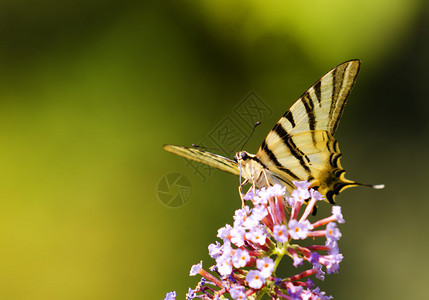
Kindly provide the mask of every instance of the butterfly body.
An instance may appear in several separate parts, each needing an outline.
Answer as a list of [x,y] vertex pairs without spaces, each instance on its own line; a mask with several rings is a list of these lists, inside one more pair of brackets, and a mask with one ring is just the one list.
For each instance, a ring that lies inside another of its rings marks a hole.
[[241,174],[240,174],[246,181],[251,183],[257,187],[263,187],[268,185],[272,185],[277,183],[284,184],[272,179],[274,179],[273,175],[260,160],[257,155],[251,154],[245,151],[241,151],[235,154],[234,159],[238,166]]
[[[341,166],[339,160],[342,155],[339,149],[338,143],[333,136],[338,125],[348,96],[353,86],[360,67],[360,60],[351,60],[337,66],[322,77],[299,98],[275,125],[264,140],[256,154],[251,154],[242,150],[236,154],[233,160],[202,150],[180,146],[170,145],[165,145],[164,149],[187,158],[204,163],[227,172],[242,176],[247,181],[258,187],[268,186],[278,183],[285,186],[290,193],[294,188],[293,181],[300,181],[305,180],[311,183],[330,203],[334,203],[334,197],[347,187],[364,185],[344,178],[345,171]],[[374,185],[373,188],[382,188],[382,185]]]

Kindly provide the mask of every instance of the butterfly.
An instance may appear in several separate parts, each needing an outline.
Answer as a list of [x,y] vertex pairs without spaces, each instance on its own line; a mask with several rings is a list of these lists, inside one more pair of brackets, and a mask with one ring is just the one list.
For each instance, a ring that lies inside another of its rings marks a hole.
[[350,60],[337,66],[323,76],[298,99],[280,119],[266,137],[256,154],[251,154],[245,151],[237,152],[232,160],[225,157],[195,148],[173,145],[164,145],[165,150],[184,157],[233,174],[239,175],[254,186],[261,187],[277,184],[285,186],[290,193],[295,188],[293,181],[307,181],[332,204],[336,203],[333,198],[345,189],[356,186],[369,186],[376,189],[384,188],[384,185],[368,185],[345,179],[345,172],[340,163],[341,154],[337,141],[333,136],[337,128],[348,97],[354,84],[361,65],[360,60]]

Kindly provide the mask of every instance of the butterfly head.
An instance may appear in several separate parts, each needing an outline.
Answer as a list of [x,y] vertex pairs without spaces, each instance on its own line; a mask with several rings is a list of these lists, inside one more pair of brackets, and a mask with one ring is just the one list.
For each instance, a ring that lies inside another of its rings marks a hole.
[[249,159],[250,155],[250,154],[244,151],[239,151],[241,152],[238,152],[234,155],[233,160],[237,163],[239,164]]
[[259,160],[256,155],[248,153],[249,152],[244,151],[240,151],[235,154],[233,160],[237,163],[243,165],[253,162],[257,164],[260,164]]

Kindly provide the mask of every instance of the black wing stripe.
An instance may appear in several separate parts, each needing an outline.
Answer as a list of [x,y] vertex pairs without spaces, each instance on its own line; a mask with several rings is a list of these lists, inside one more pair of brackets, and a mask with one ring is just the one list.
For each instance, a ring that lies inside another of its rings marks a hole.
[[297,159],[306,172],[310,174],[311,172],[309,168],[304,160],[304,157],[308,162],[310,161],[308,157],[298,148],[291,137],[280,123],[278,123],[274,130],[276,133],[282,140],[285,146],[287,146],[292,155]]
[[337,74],[339,71],[338,67],[337,69],[334,69],[332,73],[332,79],[331,77],[332,82],[332,86],[331,103],[329,113],[329,119],[332,119],[332,115],[333,115],[336,104],[336,100],[338,96],[339,90],[338,86],[336,84],[336,80]]
[[336,152],[340,152],[339,145],[337,140],[335,140],[333,144],[333,151]]
[[194,148],[190,148],[182,146],[170,145],[164,145],[164,149],[170,152],[181,156],[185,158],[188,163],[194,161],[200,163],[234,174],[239,175],[239,170],[237,165],[235,161],[229,159],[216,154],[200,150]]
[[322,82],[321,80],[317,82],[314,86],[315,93],[316,97],[316,99],[318,102],[320,107],[322,106],[321,99],[321,86]]
[[333,153],[336,152],[340,152],[338,144],[338,141],[336,140],[327,139],[326,146],[329,152]]
[[339,177],[340,177],[341,174],[345,173],[345,170],[343,169],[338,169],[334,171],[334,176]]
[[[351,71],[349,66],[349,68],[344,70],[341,83],[342,81],[341,89],[343,89],[343,93],[345,93],[345,94],[340,96],[344,99],[347,99],[349,95],[351,92],[351,88],[354,84],[356,80],[356,75],[354,76],[347,76],[348,82],[345,82],[344,79],[346,72],[347,71]],[[339,115],[335,120],[334,125],[333,123],[332,128],[333,132],[335,132],[339,124],[340,119],[341,115]],[[343,110],[346,103],[346,101],[344,100],[341,104],[341,106],[337,108],[337,111],[341,114]],[[344,89],[342,88],[345,83],[347,88]],[[357,71],[359,70],[358,68]]]
[[328,192],[327,190],[326,197],[326,198],[330,204],[334,205],[335,203],[334,199],[335,193],[333,191],[329,190]]
[[[189,151],[194,153],[198,153],[198,155],[212,159],[220,164],[224,165],[228,167],[230,167],[230,164],[225,162],[230,159],[223,158],[225,159],[220,159],[216,157],[212,156],[214,155],[209,155],[205,152],[200,150],[191,148],[187,148]],[[185,158],[185,159],[190,160],[189,158]]]
[[273,153],[268,147],[265,141],[266,140],[264,140],[261,146],[261,149],[267,154],[270,159],[276,166],[279,170],[283,171],[293,178],[297,180],[300,180],[300,178],[288,169],[283,166],[284,165],[280,164],[276,157]]
[[[335,132],[339,124],[340,119],[340,115],[335,121],[335,122],[332,126],[332,132]],[[340,109],[338,110],[341,111],[342,111],[346,103],[345,100],[342,104]],[[349,95],[349,92],[348,93]]]
[[253,160],[260,164],[263,168],[268,170],[267,166],[260,161],[261,160],[256,157],[257,156],[252,157],[254,156],[250,156],[249,159]]
[[352,182],[339,182],[337,183],[336,183],[333,189],[333,191],[335,194],[339,194],[344,188],[350,185],[356,185],[356,183]]
[[335,168],[339,167],[338,166],[338,160],[341,158],[342,154],[340,153],[332,153],[330,156],[330,165]]
[[349,186],[354,186],[358,185],[354,182],[346,182],[342,181],[335,184],[332,190],[330,190],[326,193],[326,197],[330,204],[335,204],[334,197],[336,195],[337,195],[343,190]]
[[[331,107],[330,105],[329,119],[332,120],[335,113],[337,113],[338,108],[337,106],[337,102],[339,98],[341,90],[343,89],[345,73],[345,68],[348,66],[346,65],[336,68],[332,74],[332,84],[333,88],[332,97]],[[339,115],[337,119],[341,119],[339,117]],[[345,100],[343,104],[344,105],[345,104]]]
[[307,94],[303,97],[302,98],[302,102],[305,108],[306,112],[308,116],[309,122],[309,129],[311,130],[315,130],[316,126],[316,122],[314,110],[314,103],[310,95],[311,94]]
[[284,116],[290,123],[292,126],[293,129],[296,125],[294,119],[293,114],[288,110]]
[[284,144],[287,144],[287,140],[291,137],[289,133],[285,130],[281,123],[276,123],[278,124],[274,127],[273,131],[276,132],[279,137],[283,140]]

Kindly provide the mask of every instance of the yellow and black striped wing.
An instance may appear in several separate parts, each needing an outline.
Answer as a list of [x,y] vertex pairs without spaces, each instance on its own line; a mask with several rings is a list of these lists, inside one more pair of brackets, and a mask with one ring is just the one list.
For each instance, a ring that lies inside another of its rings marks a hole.
[[333,202],[333,197],[345,188],[358,184],[344,178],[344,172],[339,162],[341,155],[338,144],[333,135],[337,127],[349,94],[352,88],[359,70],[360,64],[359,60],[352,60],[339,65],[326,74],[301,96],[283,116],[269,133],[265,139],[257,153],[257,157],[270,171],[283,180],[290,186],[293,180],[306,180],[318,187],[319,192],[326,196],[328,201]]
[[273,130],[282,135],[290,135],[310,130],[325,130],[334,135],[337,128],[346,103],[347,98],[355,82],[360,66],[360,60],[352,60],[341,64],[330,71],[320,79],[299,98],[277,123]]
[[[345,188],[358,185],[358,184],[343,177],[345,172],[342,168],[339,160],[341,155],[337,141],[326,131],[316,130],[299,133],[291,136],[286,140],[277,139],[270,144],[270,152],[263,151],[259,151],[260,159],[270,171],[283,180],[290,191],[295,188],[291,182],[295,180],[300,181],[305,180],[312,183],[312,186],[317,188],[320,193],[325,196],[330,203],[334,203],[334,196],[341,192]],[[271,153],[272,157],[270,158],[268,153]]]
[[192,160],[209,165],[210,166],[221,170],[227,172],[237,175],[240,175],[239,169],[236,162],[234,161],[219,155],[193,148],[183,147],[185,146],[169,145],[164,145],[165,150]]

